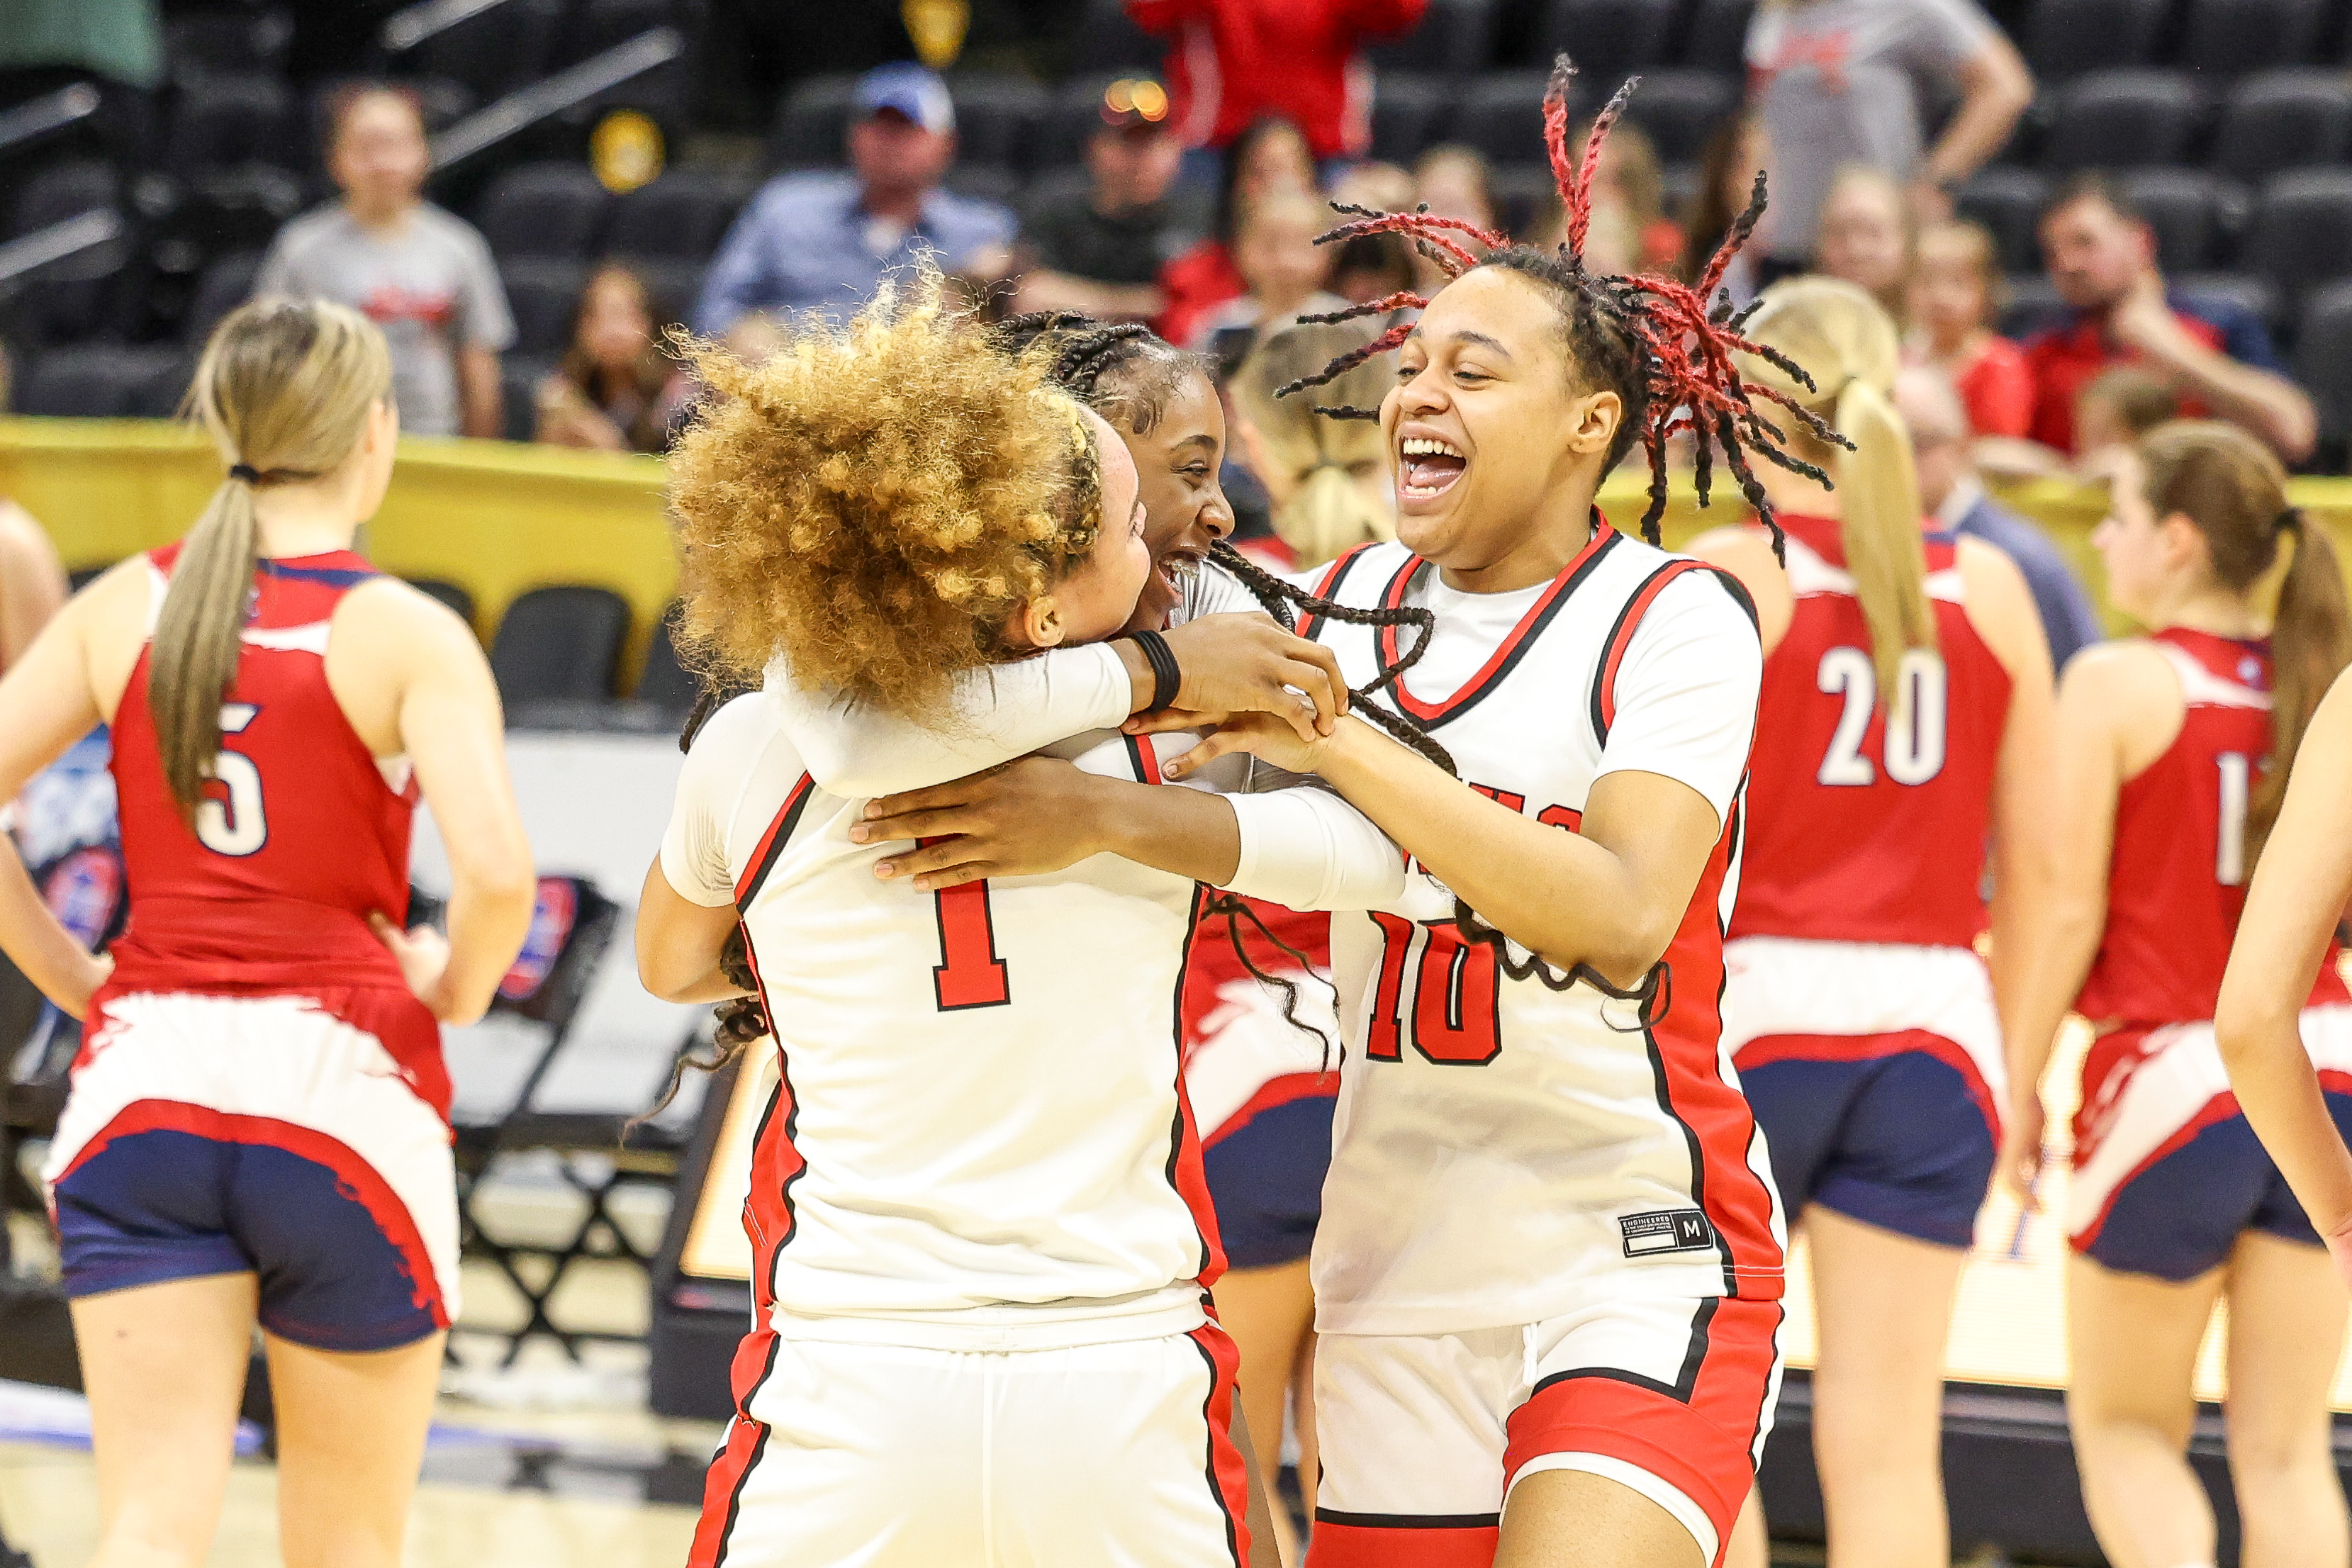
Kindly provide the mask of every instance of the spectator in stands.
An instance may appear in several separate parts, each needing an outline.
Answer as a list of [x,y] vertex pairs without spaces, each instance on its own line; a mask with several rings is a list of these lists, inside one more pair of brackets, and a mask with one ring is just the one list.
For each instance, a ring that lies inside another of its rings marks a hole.
[[1085,153],[1090,188],[1044,201],[1030,212],[1021,237],[1016,310],[1069,310],[1104,319],[1147,320],[1160,314],[1167,301],[1159,285],[1160,270],[1181,251],[1181,228],[1166,197],[1180,166],[1183,147],[1173,132],[1167,95],[1156,81],[1119,81],[1106,89],[1100,124],[1091,132]]
[[852,174],[794,173],[770,181],[739,217],[708,271],[696,313],[695,329],[707,337],[722,337],[740,315],[752,310],[825,310],[845,319],[872,297],[885,278],[929,250],[944,271],[991,283],[1007,271],[1014,226],[1011,213],[992,203],[958,196],[938,188],[957,151],[953,104],[944,81],[919,64],[896,63],[872,69],[858,81],[847,143]]
[[2029,432],[2033,401],[2032,378],[2019,347],[1990,328],[1999,306],[2001,281],[1994,239],[1981,226],[1964,220],[1933,226],[1918,237],[1908,290],[1910,332],[1905,346],[1908,363],[1933,366],[1948,376],[1966,406],[1970,426],[1978,437],[2023,437]]
[[[1425,204],[1432,214],[1464,220],[1490,230],[1500,228],[1500,213],[1493,193],[1492,171],[1485,157],[1472,147],[1446,143],[1425,151],[1414,164],[1413,205]],[[1448,279],[1444,270],[1417,249],[1414,254],[1417,280],[1423,294],[1433,294]],[[1456,234],[1454,239],[1475,254],[1485,248],[1468,237]]]
[[[2020,54],[1974,0],[1762,0],[1745,45],[1753,94],[1776,151],[1765,279],[1801,268],[1815,248],[1819,220],[1836,172],[1853,163],[1882,169],[1906,190],[1916,216],[1936,221],[1951,216],[1949,192],[2004,145],[2033,95],[2033,83]],[[1929,105],[1952,99],[1959,100],[1932,146],[1923,144]]]
[[1250,205],[1276,192],[1313,193],[1318,187],[1317,169],[1303,133],[1291,121],[1272,116],[1252,124],[1231,144],[1223,165],[1212,234],[1169,263],[1160,277],[1166,305],[1154,327],[1160,336],[1176,344],[1192,341],[1203,314],[1248,290],[1234,258],[1233,245],[1242,215]]
[[431,160],[421,113],[415,96],[396,87],[362,86],[343,95],[332,113],[327,165],[344,199],[291,221],[278,234],[258,272],[253,293],[337,301],[362,311],[383,331],[392,353],[394,391],[404,433],[497,438],[504,429],[499,356],[515,342],[516,331],[489,247],[475,227],[422,198]]
[[1165,69],[1180,132],[1187,146],[1203,153],[1230,149],[1247,129],[1268,115],[1286,119],[1299,126],[1316,160],[1360,156],[1368,145],[1370,71],[1360,69],[1360,48],[1367,38],[1403,33],[1419,24],[1429,0],[1125,0],[1129,15],[1145,31],[1171,38]]
[[2018,566],[2033,597],[2050,647],[2053,669],[2061,669],[2074,652],[2102,635],[2084,590],[2055,544],[2032,522],[2000,508],[1988,497],[1970,458],[1971,428],[1967,411],[1953,383],[1940,368],[1912,364],[1897,374],[1893,403],[1910,431],[1921,502],[1944,528],[1983,540],[2006,553]]
[[[1710,261],[1731,226],[1749,203],[1757,174],[1767,166],[1770,147],[1760,118],[1751,110],[1743,110],[1724,121],[1711,136],[1702,154],[1698,184],[1685,225],[1685,242],[1677,275],[1685,282],[1694,282]],[[1737,306],[1744,306],[1759,292],[1759,245],[1751,242],[1733,258],[1721,283]],[[1762,222],[1769,226],[1772,215],[1768,211]]]
[[2246,428],[2292,464],[2309,457],[2316,440],[2313,403],[2287,377],[2260,316],[2233,300],[2168,291],[2158,268],[2154,232],[2113,180],[2091,172],[2070,178],[2043,210],[2039,235],[2052,281],[2072,318],[2032,338],[2023,350],[2036,386],[2032,437],[2065,454],[2077,450],[2074,406],[2083,386],[2110,364],[2137,363],[2175,388],[2184,416],[2211,415]]
[[[1328,289],[1351,303],[1364,303],[1415,288],[1414,255],[1402,237],[1395,234],[1362,235],[1343,244],[1334,260]],[[1413,180],[1408,172],[1390,163],[1368,162],[1352,166],[1335,180],[1330,192],[1331,203],[1384,211],[1408,210],[1413,204]]]
[[1212,310],[1202,318],[1190,345],[1197,350],[1210,347],[1220,332],[1246,329],[1259,340],[1294,323],[1301,312],[1318,313],[1342,310],[1348,301],[1325,290],[1334,258],[1328,248],[1317,245],[1317,237],[1329,227],[1332,215],[1321,201],[1298,192],[1276,192],[1252,205],[1243,216],[1234,248],[1235,262],[1249,291]]
[[2123,363],[2108,368],[2084,384],[2075,400],[2076,472],[2091,478],[2105,478],[2116,453],[2127,450],[2157,426],[2181,416],[2180,398],[2168,384],[2145,370]]
[[605,263],[592,275],[583,290],[567,353],[537,390],[538,442],[602,450],[658,453],[667,449],[684,405],[687,378],[664,351],[648,287],[640,276],[624,264]]
[[1822,207],[1811,270],[1860,286],[1898,323],[1904,320],[1906,285],[1911,264],[1912,227],[1902,188],[1880,168],[1852,163],[1836,172]]

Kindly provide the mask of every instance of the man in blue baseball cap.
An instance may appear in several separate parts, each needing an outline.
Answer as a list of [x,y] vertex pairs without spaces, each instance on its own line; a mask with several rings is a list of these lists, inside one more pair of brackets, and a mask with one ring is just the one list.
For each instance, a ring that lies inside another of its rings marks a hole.
[[847,141],[851,174],[826,171],[786,174],[767,184],[737,221],[707,273],[694,324],[704,335],[723,336],[749,311],[823,310],[845,319],[871,297],[884,278],[929,250],[943,270],[992,281],[1005,267],[1015,223],[1008,212],[993,204],[954,195],[938,187],[956,154],[953,100],[940,77],[916,63],[893,63],[866,72],[853,95]]

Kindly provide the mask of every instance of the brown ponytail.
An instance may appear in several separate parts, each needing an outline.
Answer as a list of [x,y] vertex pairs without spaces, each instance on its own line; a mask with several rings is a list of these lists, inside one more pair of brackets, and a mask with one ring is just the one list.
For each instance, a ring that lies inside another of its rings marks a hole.
[[2214,421],[2174,421],[2152,429],[2137,445],[2146,500],[2158,519],[2184,515],[2204,536],[2214,578],[2225,588],[2244,595],[2273,566],[2283,538],[2291,542],[2291,555],[2280,585],[2271,639],[2273,665],[2273,752],[2247,812],[2248,864],[2253,864],[2277,816],[2299,742],[2322,696],[2352,658],[2352,616],[2347,616],[2347,592],[2335,548],[2324,528],[2311,524],[2287,502],[2285,472],[2270,449],[2235,426]]
[[391,397],[390,360],[382,332],[358,313],[338,304],[268,300],[250,303],[225,317],[207,343],[184,407],[210,435],[231,469],[183,542],[160,612],[150,657],[148,698],[167,786],[191,823],[220,748],[221,707],[234,683],[258,552],[254,492],[259,485],[316,479],[339,467],[359,443],[370,405]]
[[1842,546],[1870,638],[1882,706],[1903,700],[1898,666],[1906,649],[1937,647],[1937,626],[1927,592],[1921,508],[1908,434],[1888,397],[1899,366],[1899,342],[1893,321],[1864,289],[1834,279],[1806,277],[1783,281],[1766,291],[1746,335],[1808,368],[1820,388],[1811,392],[1761,358],[1742,358],[1742,372],[1748,379],[1773,384],[1823,417],[1853,448],[1841,451],[1799,430],[1792,433],[1791,449],[1832,472],[1840,503]]

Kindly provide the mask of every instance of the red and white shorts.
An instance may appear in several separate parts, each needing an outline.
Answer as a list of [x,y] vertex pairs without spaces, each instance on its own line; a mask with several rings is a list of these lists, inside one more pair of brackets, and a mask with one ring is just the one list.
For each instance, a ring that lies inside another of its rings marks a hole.
[[1783,1312],[1778,1300],[1622,1297],[1529,1325],[1422,1337],[1326,1334],[1318,1340],[1314,1376],[1322,1468],[1307,1568],[1487,1568],[1496,1551],[1500,1517],[1511,1488],[1531,1473],[1580,1470],[1620,1482],[1658,1503],[1687,1528],[1710,1563],[1717,1562],[1752,1484],[1782,1372],[1777,1337]]
[[1230,1338],[1213,1321],[1186,1334],[1054,1349],[980,1352],[814,1341],[755,1330],[737,1352],[738,1412],[708,1475],[704,1510],[688,1563],[697,1568],[934,1568],[992,1563],[1033,1568],[1242,1568],[1248,1559],[1246,1468],[1230,1436],[1237,1356]]

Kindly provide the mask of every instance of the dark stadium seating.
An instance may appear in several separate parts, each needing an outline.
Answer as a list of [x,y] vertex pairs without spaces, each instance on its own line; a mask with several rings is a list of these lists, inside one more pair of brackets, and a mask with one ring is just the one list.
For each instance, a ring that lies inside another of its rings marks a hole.
[[2045,87],[2098,68],[2141,66],[2153,58],[2168,7],[2163,0],[2034,0],[2022,40],[2022,49],[2034,74]]
[[1080,72],[1121,74],[1157,70],[1165,53],[1165,42],[1143,32],[1128,16],[1122,0],[1089,0],[1072,52],[1072,68]]
[[165,160],[170,172],[184,178],[257,163],[295,170],[307,163],[308,152],[292,93],[281,79],[271,75],[245,75],[194,78],[180,88],[172,117]]
[[2308,68],[2263,73],[2236,83],[2222,103],[2212,161],[2217,171],[2239,181],[2256,184],[2284,169],[2341,162],[2352,148],[2352,94],[2341,71]]
[[856,79],[847,75],[808,78],[796,84],[782,99],[769,142],[770,162],[782,168],[830,166],[845,162],[845,136]]
[[42,354],[20,373],[14,394],[15,411],[26,415],[84,417],[130,417],[178,401],[175,387],[167,395],[163,388],[184,380],[181,352],[173,347],[132,347],[81,342],[70,348]]
[[706,264],[698,260],[637,260],[631,264],[645,281],[652,300],[656,324],[689,321],[699,292]]
[[677,7],[669,0],[583,0],[563,25],[557,29],[550,63],[558,67],[572,65],[624,43],[653,28],[677,22]]
[[184,80],[192,75],[259,73],[277,75],[283,71],[293,36],[293,20],[284,7],[270,6],[201,12],[173,16],[166,23],[165,59],[172,73]]
[[1002,74],[966,74],[950,78],[950,89],[956,107],[960,163],[1011,170],[1028,166],[1034,147],[1036,131],[1052,101],[1046,89],[1026,78]]
[[555,359],[553,355],[523,353],[518,351],[501,356],[500,375],[503,407],[503,437],[511,441],[527,442],[536,439],[536,400],[538,385],[554,367]]
[[2347,440],[2352,440],[2352,280],[2344,280],[2316,289],[2306,299],[2296,335],[2293,369],[2295,378],[2312,397],[2317,411],[2324,450],[2330,468],[2340,469],[2344,463]]
[[516,321],[519,352],[538,355],[556,355],[567,349],[581,292],[590,270],[586,262],[550,256],[520,258],[501,261],[500,268],[509,302]]
[[1548,75],[1538,69],[1492,73],[1469,82],[1462,91],[1446,139],[1468,145],[1496,163],[1538,162],[1542,159],[1543,132],[1542,100]]
[[1440,79],[1410,75],[1402,71],[1383,69],[1376,78],[1371,110],[1371,156],[1407,166],[1423,150],[1443,139],[1455,87]]
[[1647,72],[1628,105],[1628,117],[1651,137],[1664,163],[1698,162],[1717,125],[1738,105],[1738,89],[1735,80],[1714,72],[1685,68],[1665,68]]
[[245,251],[224,256],[212,262],[205,270],[181,322],[183,342],[200,347],[221,319],[250,297],[263,256],[257,251]]
[[2121,68],[2087,74],[2058,90],[2042,161],[2048,167],[2062,171],[2158,165],[2182,162],[2198,129],[2204,100],[2201,90],[2182,77],[2169,72]]
[[699,261],[712,254],[751,192],[750,184],[735,175],[690,168],[669,171],[649,184],[616,199],[604,228],[603,249],[609,254],[635,259]]
[[2005,299],[1997,329],[2006,336],[2021,341],[2048,325],[2065,310],[2047,279],[2038,273],[2012,275],[2004,281]]
[[2148,220],[2158,237],[2160,267],[2172,273],[2199,270],[2224,260],[2248,215],[2249,202],[2244,192],[2203,171],[2175,167],[2131,170],[2118,180],[2126,195]]
[[[527,84],[545,72],[554,38],[564,20],[562,0],[506,0],[501,4],[475,8],[438,7],[434,10],[456,13],[445,25],[434,26],[424,7],[411,7],[387,21],[382,38],[388,68],[395,75],[446,78],[460,82],[479,100],[486,100]],[[430,28],[418,34],[412,29],[421,21]]]
[[1687,26],[1682,57],[1684,65],[1737,78],[1745,70],[1745,39],[1753,13],[1755,0],[1697,0]]
[[2270,282],[2285,301],[2298,300],[2311,288],[2337,278],[2352,277],[2352,168],[2292,170],[2273,179],[2257,199],[2248,236],[2240,254],[2239,268]]
[[533,589],[519,596],[507,610],[492,643],[489,662],[502,699],[509,709],[525,702],[612,698],[618,656],[631,620],[626,602],[611,590],[583,586],[551,586]]
[[2207,82],[2273,68],[2299,65],[2310,59],[2323,17],[2323,0],[2190,0],[2180,59]]
[[1986,226],[1995,239],[2003,269],[2012,273],[2034,270],[2039,265],[2037,228],[2041,209],[2050,197],[2051,181],[2037,170],[1997,165],[1981,171],[1959,186],[1954,196],[1958,214]]
[[692,708],[700,688],[698,679],[681,666],[671,637],[678,610],[675,605],[656,626],[650,639],[645,664],[633,695],[635,700],[682,716]]
[[57,162],[32,176],[20,187],[11,205],[7,236],[18,237],[96,208],[111,208],[118,205],[121,185],[112,165],[98,159],[74,159]]
[[475,604],[471,594],[461,585],[445,580],[426,578],[405,579],[410,585],[449,608],[470,626],[474,623]]
[[613,197],[586,167],[579,163],[541,163],[520,165],[496,177],[472,216],[502,265],[512,257],[582,258],[592,253]]
[[1628,76],[1664,63],[1670,57],[1678,8],[1675,0],[1547,0],[1539,30],[1539,58],[1565,51],[1572,57],[1581,76],[1583,94],[1597,105]]
[[2263,279],[2235,272],[2186,272],[2167,277],[2168,288],[2190,298],[2226,301],[2262,318],[2275,334],[2282,324],[2282,294]]
[[1486,68],[1492,60],[1496,39],[1496,0],[1432,0],[1421,22],[1406,34],[1371,43],[1365,51],[1370,62],[1380,71],[1465,75]]

